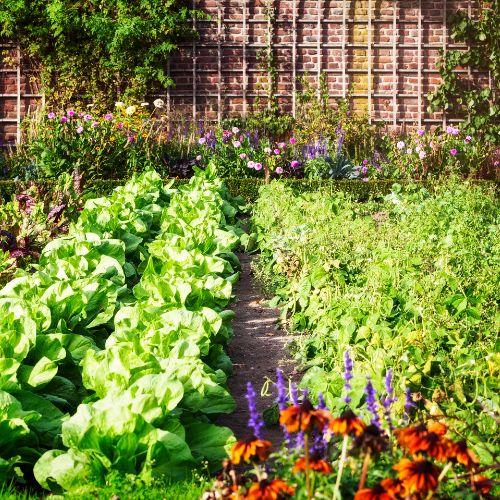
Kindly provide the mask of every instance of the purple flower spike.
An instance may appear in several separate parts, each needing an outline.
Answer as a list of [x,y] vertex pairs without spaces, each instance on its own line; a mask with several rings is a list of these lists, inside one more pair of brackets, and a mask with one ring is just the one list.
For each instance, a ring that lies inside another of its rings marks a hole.
[[413,401],[412,396],[411,389],[408,387],[405,392],[405,420],[408,421],[410,420],[412,409],[416,407],[416,405]]
[[381,400],[382,405],[384,408],[384,415],[389,427],[392,432],[393,426],[390,410],[393,403],[397,401],[397,397],[394,397],[394,389],[392,383],[393,374],[393,370],[389,369],[386,374],[385,379],[385,384],[386,396],[382,397]]
[[287,387],[286,389],[283,373],[280,369],[277,369],[276,372],[277,379],[276,384],[278,392],[277,400],[276,401],[278,405],[280,411],[281,411],[287,408],[288,404]]
[[246,398],[248,403],[249,415],[248,427],[252,429],[255,437],[262,440],[262,429],[264,426],[264,424],[259,413],[257,409],[256,402],[256,395],[255,391],[251,382],[247,382],[247,389]]
[[293,382],[291,389],[291,393],[292,403],[295,405],[299,404],[299,400],[298,393],[297,385],[294,383]]
[[371,423],[380,429],[381,427],[380,419],[378,413],[378,404],[376,398],[376,392],[370,379],[367,377],[367,384],[365,388],[366,399],[366,403],[369,410],[372,415]]
[[351,387],[350,381],[353,377],[352,371],[353,369],[353,363],[348,350],[346,350],[344,354],[344,370],[343,377],[345,382],[344,385],[344,389],[346,394],[343,400],[348,405],[351,401],[349,394]]
[[320,409],[326,409],[326,403],[323,395],[320,391],[318,394],[318,403],[317,408]]

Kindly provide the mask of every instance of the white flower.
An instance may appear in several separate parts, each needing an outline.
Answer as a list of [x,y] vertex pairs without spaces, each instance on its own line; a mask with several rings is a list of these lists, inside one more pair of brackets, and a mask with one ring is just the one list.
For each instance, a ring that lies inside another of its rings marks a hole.
[[116,102],[115,103],[115,107],[120,108],[125,106],[125,103],[120,101]]
[[239,141],[233,141],[233,147],[235,148],[239,148],[241,146],[241,142]]
[[147,102],[143,102],[139,105],[141,105],[141,107],[145,107],[149,106],[149,103]]
[[235,127],[232,128],[232,133],[234,134],[238,134],[239,132],[239,128]]
[[419,153],[419,157],[420,159],[424,159],[426,156],[426,152],[422,150]]
[[405,142],[403,141],[399,141],[396,146],[397,146],[398,149],[401,150],[405,147]]
[[407,154],[412,154],[413,152],[412,148],[408,148],[406,151]]
[[136,111],[137,107],[133,105],[126,107],[125,113],[129,116],[133,115]]
[[163,100],[161,99],[156,99],[155,101],[154,99],[153,105],[157,108],[163,108],[165,104]]
[[87,108],[91,108],[94,107],[94,104],[87,104]]

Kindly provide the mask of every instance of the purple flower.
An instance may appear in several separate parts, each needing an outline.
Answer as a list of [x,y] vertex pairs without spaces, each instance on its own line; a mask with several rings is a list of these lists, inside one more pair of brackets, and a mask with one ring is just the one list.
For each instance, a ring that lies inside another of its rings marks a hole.
[[68,118],[65,116],[63,116],[60,118],[60,122],[63,123],[63,124],[68,122]]
[[453,148],[449,150],[450,154],[450,155],[455,156],[456,156],[458,152],[456,148]]
[[366,159],[364,159],[362,163],[363,166],[366,166],[368,164],[368,160]]
[[342,151],[345,135],[341,128],[339,128],[339,136],[337,146],[337,155],[340,155]]
[[287,391],[284,378],[283,373],[280,369],[276,369],[276,378],[277,376],[276,384],[278,395],[276,401],[280,410],[280,411],[286,409],[288,405],[288,400]]
[[292,383],[291,390],[291,395],[292,403],[295,405],[299,404],[298,389],[296,384],[294,383]]
[[367,384],[365,388],[366,400],[367,407],[372,415],[371,424],[375,425],[376,427],[381,428],[380,419],[378,413],[378,404],[376,400],[376,392],[370,379],[367,377]]
[[408,386],[405,392],[405,420],[407,421],[411,418],[412,409],[416,407],[416,405],[413,401],[411,390]]
[[262,429],[264,426],[264,424],[257,409],[256,402],[256,394],[253,387],[252,383],[248,381],[247,386],[246,398],[248,405],[249,412],[249,416],[248,427],[252,429],[255,437],[262,440]]
[[320,409],[326,409],[326,403],[323,395],[320,391],[318,394],[318,403],[317,408]]
[[135,137],[131,135],[129,135],[127,136],[127,140],[130,144],[131,143],[135,142]]
[[88,114],[85,114],[83,118],[84,118],[85,121],[89,121],[92,120],[92,115]]
[[206,143],[206,139],[205,137],[201,137],[198,139],[198,143],[201,145],[205,144]]
[[349,394],[351,387],[350,381],[353,377],[352,371],[353,369],[353,362],[350,356],[349,352],[350,351],[346,349],[344,353],[344,370],[343,377],[345,382],[344,383],[345,396],[342,400],[348,405],[351,401]]
[[113,115],[110,113],[109,113],[105,115],[104,118],[107,121],[111,121],[113,119]]
[[468,134],[465,138],[465,143],[470,143],[472,141],[472,137],[469,135]]
[[292,145],[296,144],[296,139],[295,137],[291,137],[289,140],[289,143]]
[[97,121],[93,121],[91,125],[93,129],[94,128],[97,128],[99,124]]
[[53,112],[49,112],[47,115],[47,118],[50,119],[54,119],[56,116],[57,115]]
[[419,129],[418,128],[417,133],[421,138],[425,133],[425,130],[423,129]]
[[67,116],[71,118],[75,116],[76,112],[72,109],[71,109],[67,111]]
[[262,168],[262,164],[260,163],[255,163],[254,165],[254,169],[258,171],[260,171]]
[[277,149],[273,149],[275,150],[273,151],[275,155],[280,155],[281,153],[280,149],[276,148]]
[[299,161],[295,160],[291,161],[291,165],[290,163],[291,168],[295,169],[295,168],[299,167],[300,163]]

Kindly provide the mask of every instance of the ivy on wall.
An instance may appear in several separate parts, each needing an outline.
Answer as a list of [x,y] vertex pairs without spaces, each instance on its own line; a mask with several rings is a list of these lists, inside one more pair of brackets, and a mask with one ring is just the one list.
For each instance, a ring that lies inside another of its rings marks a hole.
[[[442,83],[430,97],[430,110],[442,109],[449,114],[466,118],[466,126],[471,133],[480,134],[487,140],[498,142],[500,131],[500,95],[498,87],[500,80],[500,2],[485,2],[478,18],[470,18],[466,11],[458,11],[449,19],[450,35],[453,41],[467,44],[468,50],[450,50],[441,56],[440,71]],[[490,75],[488,85],[481,84],[469,77],[469,72],[456,73],[457,69],[470,69],[471,74],[478,72]]]
[[193,34],[191,20],[193,13],[186,0],[0,0],[0,36],[12,41],[21,47],[23,57],[39,70],[42,86],[48,100],[55,101],[61,105],[70,101],[93,102],[106,106],[118,99],[140,98],[155,87],[164,88],[172,83],[166,71],[168,57],[181,40]]

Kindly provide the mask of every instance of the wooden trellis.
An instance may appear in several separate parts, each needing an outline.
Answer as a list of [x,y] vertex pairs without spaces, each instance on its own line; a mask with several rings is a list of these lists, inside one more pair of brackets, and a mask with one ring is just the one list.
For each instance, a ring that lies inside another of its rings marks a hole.
[[[424,14],[425,1],[419,0],[411,3],[416,13],[412,18],[401,18],[405,2],[396,0],[384,2],[388,5],[383,16],[374,15],[374,0],[364,0],[368,10],[363,18],[352,15],[353,1],[316,0],[315,6],[307,17],[299,15],[305,0],[290,0],[290,8],[279,11],[277,16],[263,15],[251,8],[253,0],[240,0],[236,12],[233,5],[231,16],[226,16],[231,0],[216,0],[214,11],[209,19],[192,19],[192,29],[202,31],[210,29],[216,32],[216,37],[196,39],[180,48],[189,55],[187,64],[167,63],[167,72],[175,82],[178,77],[190,75],[190,85],[166,89],[165,93],[154,97],[166,98],[166,107],[168,113],[181,102],[190,102],[192,120],[207,119],[203,111],[203,104],[211,100],[215,105],[215,115],[211,119],[221,122],[232,99],[242,102],[242,112],[245,116],[254,98],[263,98],[263,93],[252,88],[250,80],[261,74],[266,74],[270,84],[275,74],[280,78],[289,78],[288,88],[281,85],[273,96],[288,101],[293,115],[297,113],[298,78],[312,71],[300,63],[300,51],[309,51],[315,59],[313,74],[319,98],[322,73],[335,78],[336,88],[329,87],[328,94],[331,99],[346,97],[350,89],[350,83],[355,75],[366,77],[366,88],[349,93],[353,98],[366,99],[370,120],[382,121],[374,105],[384,99],[390,106],[386,121],[394,127],[407,123],[416,123],[420,125],[445,124],[449,121],[445,115],[438,118],[426,116],[424,82],[431,76],[439,76],[438,68],[425,66],[424,54],[435,49],[465,48],[465,46],[449,43],[447,38],[446,15],[455,0],[442,0],[442,18],[430,18]],[[16,77],[16,93],[0,94],[0,99],[16,99],[16,116],[0,116],[0,123],[16,125],[18,141],[20,136],[19,127],[22,117],[23,101],[29,98],[41,98],[40,94],[22,94],[20,58],[17,50],[18,67],[0,69],[4,73],[12,72]],[[277,67],[272,69],[250,64],[250,53],[265,50],[269,58],[276,50],[289,51],[292,61],[277,60]],[[366,53],[366,67],[353,67],[349,60],[349,52],[359,49]],[[416,53],[416,67],[403,67],[398,64],[400,54],[407,49]],[[442,34],[440,41],[424,42],[424,33],[431,26],[441,24]],[[374,54],[386,48],[391,62],[389,66],[378,66]],[[389,89],[378,91],[373,80],[383,75],[390,75]],[[366,40],[358,41],[349,37],[354,26],[365,27]],[[399,38],[406,28],[416,31],[416,41],[403,44]],[[290,31],[290,41],[276,40],[272,35],[278,28]],[[416,102],[417,111],[416,118],[405,115],[405,102]],[[401,87],[402,78],[414,77],[416,84],[414,90],[408,91]],[[392,32],[389,41],[376,41],[375,37],[384,26]],[[241,53],[240,63],[226,63],[226,52]],[[328,53],[331,49],[339,52],[338,65],[331,67]],[[229,76],[240,78],[238,88],[233,85],[228,92],[225,87]],[[213,54],[213,64],[199,63],[205,50]],[[214,75],[214,84],[208,88],[200,82],[205,75]],[[224,36],[234,28],[240,28],[241,40]],[[302,28],[312,29],[314,35],[308,39],[300,36]],[[476,2],[469,0],[466,5],[469,14],[474,12]],[[340,41],[330,41],[328,34],[341,32]],[[254,34],[257,28],[268,35],[259,41]],[[196,8],[201,0],[192,0],[192,7]],[[470,70],[463,70],[471,76]]]

